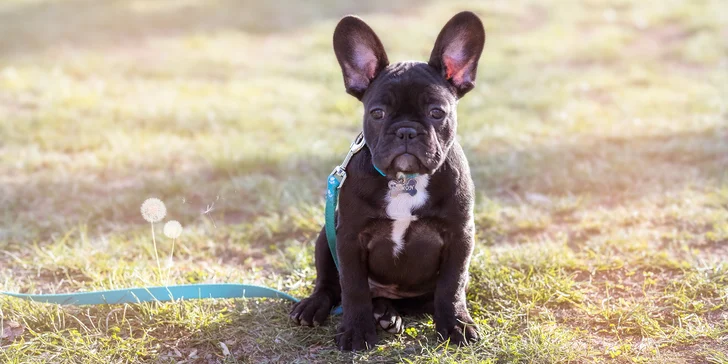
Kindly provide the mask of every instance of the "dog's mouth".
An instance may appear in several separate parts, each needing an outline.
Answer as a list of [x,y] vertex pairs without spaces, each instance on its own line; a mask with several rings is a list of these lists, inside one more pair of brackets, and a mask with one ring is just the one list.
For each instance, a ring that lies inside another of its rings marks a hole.
[[415,154],[408,152],[404,152],[391,159],[389,164],[384,168],[379,169],[390,178],[394,178],[402,173],[410,175],[415,174],[429,174],[433,172],[425,166],[422,162]]
[[415,155],[408,153],[404,153],[394,158],[391,165],[395,173],[399,173],[412,174],[417,173],[422,170],[421,165],[418,159]]
[[372,162],[378,171],[391,179],[395,179],[400,174],[414,175],[433,174],[441,163],[438,158],[441,154],[434,145],[421,142],[417,144],[409,145],[396,144],[394,145],[387,144],[380,148],[372,151]]

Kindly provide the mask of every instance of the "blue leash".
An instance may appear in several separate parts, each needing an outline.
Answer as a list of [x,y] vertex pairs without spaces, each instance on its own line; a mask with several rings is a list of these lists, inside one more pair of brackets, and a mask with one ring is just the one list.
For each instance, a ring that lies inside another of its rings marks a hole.
[[[65,305],[92,305],[172,301],[215,298],[225,299],[230,298],[280,298],[295,302],[300,302],[297,298],[283,292],[270,288],[256,285],[242,284],[218,283],[220,284],[199,284],[179,285],[121,289],[61,294],[23,294],[0,291],[0,295],[4,295],[35,302]],[[338,315],[343,312],[341,306],[332,309],[332,314]]]
[[[329,248],[338,271],[339,269],[339,261],[336,251],[336,209],[338,202],[338,198],[339,190],[343,184],[347,177],[346,168],[352,157],[362,149],[366,143],[362,132],[360,133],[350,147],[349,151],[341,164],[334,169],[328,177],[325,210],[325,231]],[[380,169],[373,165],[376,171],[383,176],[387,176]]]
[[[0,291],[0,294],[30,301],[63,305],[91,305],[172,301],[213,298],[280,298],[295,302],[299,302],[297,298],[275,289],[254,285],[221,283],[223,284],[195,284],[121,289],[60,294],[24,294]],[[336,253],[336,238],[335,217],[339,191],[346,178],[346,168],[352,156],[361,150],[366,143],[361,132],[352,144],[349,151],[342,164],[336,167],[328,178],[325,211],[325,230],[330,250],[337,268],[339,267],[338,257]],[[340,306],[332,310],[332,314],[337,315],[343,313]],[[376,170],[383,176],[386,175],[375,166]]]
[[65,305],[92,305],[149,302],[156,301],[163,302],[168,301],[213,298],[281,298],[295,302],[300,301],[292,296],[277,290],[261,286],[242,284],[223,284],[195,284],[122,289],[62,294],[25,294],[2,292],[0,294],[37,302]]
[[[325,209],[325,231],[330,251],[337,269],[339,271],[339,264],[336,247],[336,209],[338,202],[338,198],[339,190],[343,184],[347,177],[346,168],[353,155],[359,152],[365,144],[363,133],[360,133],[350,147],[349,151],[341,164],[336,166],[328,178]],[[382,172],[377,169],[380,174],[384,175]]]

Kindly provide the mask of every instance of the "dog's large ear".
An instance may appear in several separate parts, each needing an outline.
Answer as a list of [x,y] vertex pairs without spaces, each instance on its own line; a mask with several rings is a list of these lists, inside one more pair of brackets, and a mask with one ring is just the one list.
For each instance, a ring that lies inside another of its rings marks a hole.
[[333,44],[337,59],[342,69],[345,85],[347,92],[360,100],[370,83],[388,64],[388,59],[382,43],[372,29],[362,20],[354,16],[345,16],[339,23],[334,31]]
[[475,86],[475,81],[478,62],[484,47],[485,37],[485,31],[482,23],[478,16],[471,12],[466,11],[457,14],[445,25],[438,36],[430,57],[429,64],[441,72],[444,78],[449,81],[456,90],[457,96],[461,97]]

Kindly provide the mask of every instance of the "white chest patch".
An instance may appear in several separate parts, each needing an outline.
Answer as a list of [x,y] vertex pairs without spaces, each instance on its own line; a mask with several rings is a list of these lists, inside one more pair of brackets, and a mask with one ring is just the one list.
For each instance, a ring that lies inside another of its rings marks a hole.
[[393,197],[389,192],[386,196],[386,212],[388,217],[393,220],[391,238],[395,244],[393,253],[395,257],[401,252],[404,247],[404,236],[411,222],[417,220],[417,216],[412,214],[413,210],[422,206],[425,204],[429,196],[427,189],[429,182],[429,175],[420,175],[415,177],[417,194],[401,193],[397,194]]

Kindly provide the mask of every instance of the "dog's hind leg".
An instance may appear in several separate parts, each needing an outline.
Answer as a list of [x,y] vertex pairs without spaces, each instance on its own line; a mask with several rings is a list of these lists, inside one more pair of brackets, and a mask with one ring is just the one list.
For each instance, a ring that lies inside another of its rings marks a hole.
[[391,299],[380,297],[372,299],[373,309],[373,314],[375,322],[384,330],[393,334],[403,333],[404,327],[401,316],[394,307]]
[[340,303],[341,299],[341,290],[339,280],[339,275],[331,254],[325,232],[323,227],[315,243],[315,261],[317,276],[313,294],[307,298],[302,300],[294,305],[291,310],[290,317],[292,321],[303,326],[318,326],[324,323],[330,313],[331,309]]

